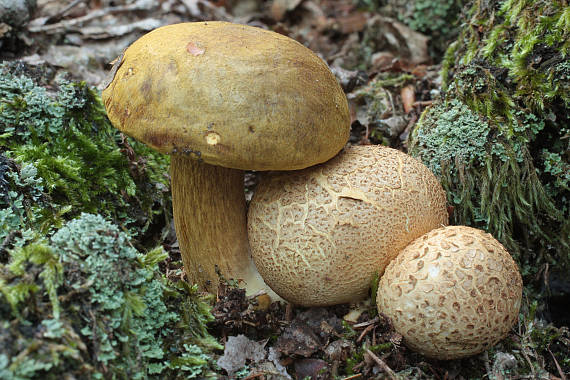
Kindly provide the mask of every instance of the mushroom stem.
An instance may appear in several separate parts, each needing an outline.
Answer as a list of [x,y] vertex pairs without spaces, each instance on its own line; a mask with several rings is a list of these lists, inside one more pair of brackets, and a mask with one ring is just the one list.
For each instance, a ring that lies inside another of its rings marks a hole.
[[256,269],[250,254],[247,234],[246,207],[244,192],[244,171],[206,164],[185,155],[175,154],[171,158],[171,173],[174,223],[184,265],[189,281],[198,284],[205,290],[212,292],[217,290],[219,278],[216,269],[227,279],[235,279],[240,281],[240,286],[245,287],[246,293],[251,294],[264,290],[273,300],[278,298],[275,294],[263,281]]

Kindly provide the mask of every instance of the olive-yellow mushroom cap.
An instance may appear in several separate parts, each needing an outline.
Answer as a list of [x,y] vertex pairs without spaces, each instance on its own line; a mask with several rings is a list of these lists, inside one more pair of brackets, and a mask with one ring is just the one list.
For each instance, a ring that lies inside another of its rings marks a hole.
[[248,214],[248,231],[253,258],[260,273],[268,285],[283,298],[293,303],[306,306],[329,305],[356,301],[366,296],[375,272],[383,272],[385,266],[411,241],[434,228],[447,224],[446,198],[443,189],[429,169],[413,158],[396,150],[380,146],[355,146],[346,149],[327,163],[299,171],[273,174],[263,178],[256,189]]
[[349,136],[350,120],[345,94],[326,64],[308,48],[288,37],[259,28],[224,22],[197,22],[170,25],[156,29],[137,40],[126,50],[120,59],[113,80],[103,92],[103,98],[110,120],[118,129],[163,153],[185,153],[209,164],[244,170],[290,170],[304,168],[330,159],[344,146]]
[[455,359],[477,354],[492,346],[505,337],[517,319],[522,295],[522,280],[517,266],[509,254],[500,243],[489,234],[474,228],[462,226],[450,226],[434,230],[418,238],[404,249],[388,266],[379,283],[377,298],[378,311],[391,318],[395,329],[403,336],[405,344],[426,356],[438,359]]

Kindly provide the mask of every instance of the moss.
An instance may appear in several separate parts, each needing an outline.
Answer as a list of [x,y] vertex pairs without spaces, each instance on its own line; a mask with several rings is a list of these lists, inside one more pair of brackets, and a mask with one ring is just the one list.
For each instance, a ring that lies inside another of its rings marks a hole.
[[0,371],[5,379],[27,379],[31,378],[56,379],[65,374],[80,378],[178,378],[213,377],[211,351],[222,347],[207,333],[206,324],[213,319],[208,303],[198,297],[196,289],[182,283],[174,284],[168,281],[160,274],[157,263],[167,256],[161,248],[142,254],[132,247],[128,235],[99,215],[83,214],[78,218],[66,223],[50,237],[12,251],[9,265],[0,266],[0,344]]
[[54,85],[42,86],[38,82],[46,82],[45,78],[32,79],[16,64],[5,64],[0,67],[0,146],[3,156],[0,163],[0,173],[8,193],[0,202],[9,210],[0,215],[2,237],[6,237],[6,230],[37,230],[44,234],[48,227],[61,225],[62,221],[76,217],[83,212],[96,212],[109,217],[133,233],[144,234],[154,220],[168,215],[170,207],[170,196],[168,192],[168,157],[155,153],[145,146],[126,138],[113,128],[107,118],[98,93],[84,83],[73,83],[61,80]]
[[421,158],[440,178],[454,209],[452,223],[471,225],[485,229],[497,237],[518,260],[527,279],[547,263],[568,266],[570,261],[567,253],[570,249],[570,192],[568,187],[570,162],[568,133],[570,94],[567,51],[570,35],[568,24],[568,7],[561,1],[494,0],[487,2],[475,1],[466,15],[465,26],[458,40],[448,48],[443,65],[444,96],[425,111],[410,137],[410,153]]
[[518,364],[516,371],[517,376],[526,376],[534,378],[547,377],[551,374],[556,375],[570,371],[570,358],[568,354],[570,347],[570,332],[567,327],[558,328],[537,317],[540,301],[525,299],[521,311],[517,328],[517,334],[504,341],[501,348],[513,354]]

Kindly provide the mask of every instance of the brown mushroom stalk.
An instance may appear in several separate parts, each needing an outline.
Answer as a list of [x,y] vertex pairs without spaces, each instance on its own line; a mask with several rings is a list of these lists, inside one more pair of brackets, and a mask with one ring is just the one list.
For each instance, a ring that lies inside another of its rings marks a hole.
[[246,228],[246,207],[243,189],[244,171],[206,164],[183,154],[174,154],[171,158],[172,195],[174,208],[174,221],[183,262],[190,282],[199,284],[207,290],[216,290],[217,284],[213,280],[218,278],[217,272],[227,275],[238,281],[251,293],[264,289],[273,300],[278,297],[264,283],[257,271],[249,253],[249,247]]

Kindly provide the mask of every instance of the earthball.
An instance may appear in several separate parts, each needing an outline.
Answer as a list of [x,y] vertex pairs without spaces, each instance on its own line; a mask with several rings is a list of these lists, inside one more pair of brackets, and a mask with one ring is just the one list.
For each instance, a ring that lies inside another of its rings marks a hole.
[[492,346],[505,337],[517,319],[522,297],[522,280],[517,266],[511,256],[497,240],[484,231],[464,226],[448,226],[431,231],[413,241],[388,265],[379,283],[377,297],[378,310],[391,319],[395,330],[402,335],[407,346],[429,357],[439,359],[456,359],[477,354]]
[[448,218],[444,191],[435,176],[419,161],[397,150],[381,146],[353,146],[344,150],[329,162],[298,171],[271,173],[263,177],[257,188],[248,212],[248,232],[252,255],[259,272],[270,287],[287,301],[304,306],[323,306],[357,301],[366,297],[375,272],[382,274],[387,264],[409,243],[430,230],[447,224]]

